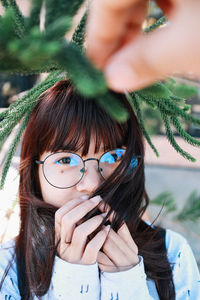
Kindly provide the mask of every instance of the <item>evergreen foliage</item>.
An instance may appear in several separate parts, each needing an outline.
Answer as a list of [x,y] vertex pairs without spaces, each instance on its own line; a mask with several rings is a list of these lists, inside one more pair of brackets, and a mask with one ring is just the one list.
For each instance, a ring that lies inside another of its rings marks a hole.
[[194,222],[200,220],[200,195],[197,191],[193,191],[187,198],[183,207],[178,213],[177,211],[178,209],[174,198],[171,192],[164,192],[160,194],[150,201],[150,205],[153,205],[160,206],[165,208],[164,211],[163,215],[168,215],[166,214],[172,213],[174,214],[173,218],[176,222],[176,220],[183,222],[189,221]]
[[74,32],[72,37],[72,41],[77,44],[80,48],[83,46],[85,38],[85,28],[88,14],[88,10],[87,9],[82,17],[80,22]]
[[160,206],[165,207],[165,214],[172,212],[177,210],[177,206],[171,193],[169,192],[163,192],[150,201],[151,206],[152,205],[156,205]]
[[200,218],[200,195],[196,192],[198,191],[193,191],[189,196],[187,199],[185,204],[181,211],[177,214],[176,219],[180,221],[184,221],[189,220],[193,222],[195,222],[199,220]]
[[132,94],[132,99],[128,93],[127,98],[131,104],[132,102],[133,104],[134,109],[135,107],[135,111],[137,115],[137,117],[140,123],[141,128],[143,132],[144,136],[152,149],[158,158],[159,155],[157,150],[153,144],[149,135],[145,127],[144,122],[142,115],[142,113],[140,105],[141,101],[140,97],[137,93],[133,93],[135,94]]
[[[38,74],[46,72],[50,75],[42,82],[30,90],[24,97],[20,98],[5,111],[0,114],[0,144],[4,141],[16,124],[22,120],[20,129],[10,149],[3,171],[1,182],[2,187],[13,155],[30,113],[36,103],[40,94],[46,90],[62,78],[69,78],[80,94],[88,98],[94,99],[115,119],[121,122],[125,121],[128,117],[127,110],[108,88],[103,73],[94,67],[85,54],[84,48],[85,30],[85,26],[87,18],[88,8],[86,10],[79,24],[75,30],[71,41],[66,40],[65,33],[71,29],[73,18],[84,1],[82,0],[57,0],[56,5],[54,0],[32,0],[31,8],[29,17],[24,17],[21,12],[15,0],[0,0],[5,10],[4,15],[0,17],[0,72],[22,74]],[[200,125],[200,120],[187,113],[189,106],[185,104],[183,100],[176,91],[176,87],[173,81],[166,82],[158,82],[151,86],[140,91],[134,92],[127,94],[127,98],[136,112],[145,137],[155,153],[158,157],[158,151],[152,143],[144,123],[142,111],[142,105],[144,102],[153,109],[158,109],[165,125],[168,139],[174,148],[181,154],[188,159],[194,161],[194,159],[177,145],[170,127],[170,122],[176,127],[178,132],[185,140],[193,145],[199,146],[199,142],[184,131],[179,119],[199,125]],[[165,16],[144,31],[150,32],[166,22]],[[41,30],[40,14],[43,8],[45,12],[44,29]],[[185,91],[186,95],[188,91],[186,87]],[[193,89],[192,93],[197,91]]]

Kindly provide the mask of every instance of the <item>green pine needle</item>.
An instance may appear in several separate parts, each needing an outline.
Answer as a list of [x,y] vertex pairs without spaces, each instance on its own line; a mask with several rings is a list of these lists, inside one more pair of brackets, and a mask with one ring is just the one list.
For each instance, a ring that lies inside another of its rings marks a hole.
[[194,146],[196,146],[200,147],[200,141],[194,138],[185,131],[182,126],[180,122],[177,117],[173,117],[171,116],[170,118],[177,131],[184,140],[186,141],[190,144]]
[[78,45],[79,47],[83,47],[85,36],[85,28],[87,20],[88,12],[88,11],[87,9],[82,17],[80,22],[74,32],[72,37],[72,41]]
[[200,218],[200,195],[198,195],[197,191],[193,191],[188,198],[183,208],[178,214],[175,218],[176,220],[181,221],[186,221],[191,220],[189,221],[195,222],[199,220]]
[[30,12],[30,16],[27,21],[27,31],[28,31],[32,28],[36,26],[39,27],[40,25],[40,15],[42,7],[43,1],[44,0],[32,0],[32,3]]
[[[131,97],[132,97],[132,102],[134,106],[138,119],[140,123],[141,128],[143,132],[144,136],[146,139],[148,143],[153,150],[157,157],[159,157],[159,154],[157,150],[153,144],[149,135],[145,127],[144,123],[140,106],[141,100],[141,99],[137,93],[136,92],[134,96],[133,93],[129,96]],[[129,97],[128,96],[129,103],[130,101]]]
[[[0,19],[0,43],[1,57],[1,61],[3,61],[7,54],[5,50],[7,50],[6,47],[9,41],[14,39],[16,36],[14,28],[14,23],[13,18],[14,20],[14,14],[12,10],[13,9],[8,8],[5,13]],[[9,56],[8,59],[9,61]]]
[[25,33],[25,20],[15,0],[1,0],[3,6],[7,9],[11,9],[13,10],[13,14],[15,26],[15,31],[17,35],[19,38],[23,38]]
[[173,80],[168,80],[165,84],[166,87],[170,90],[173,95],[179,97],[179,99],[187,99],[196,95],[198,95],[198,88],[196,87],[187,85],[182,83],[178,83]]
[[155,199],[150,200],[150,205],[155,205],[164,206],[165,208],[165,214],[176,211],[177,209],[177,207],[174,199],[172,195],[172,193],[168,192],[164,192],[153,198]]
[[55,6],[55,0],[47,0],[45,1],[46,15],[45,24],[45,28],[48,28],[48,26],[57,20],[61,17],[67,16],[69,17],[73,17],[76,13],[84,1],[85,0],[72,0],[74,1],[68,0],[58,0]]
[[64,67],[67,71],[67,75],[72,81],[76,88],[82,95],[86,97],[91,98],[102,96],[108,91],[107,85],[104,76],[100,71],[95,68],[89,60],[75,43],[69,42],[71,43],[63,42],[62,48],[60,49],[60,53],[58,54],[57,59],[60,63],[60,65]]
[[196,118],[191,115],[186,113],[184,110],[184,109],[179,108],[172,100],[166,99],[160,99],[161,103],[168,109],[172,112],[172,115],[176,114],[176,115],[181,117],[183,120],[191,122],[194,124],[200,125],[200,119]]
[[166,132],[166,133],[168,140],[175,150],[179,153],[185,158],[193,162],[197,161],[196,160],[195,158],[190,155],[190,154],[186,152],[179,146],[175,140],[173,133],[171,130],[169,121],[169,117],[164,114],[161,111],[161,116],[163,120],[165,126]]
[[127,110],[119,101],[119,100],[110,93],[106,93],[106,94],[102,96],[96,97],[96,101],[100,104],[99,105],[103,107],[105,111],[107,111],[111,117],[119,122],[125,122],[127,119],[129,115]]
[[[48,81],[57,77],[60,75],[60,71],[55,71],[57,72],[53,72],[49,73],[49,74],[45,80],[34,87],[29,91],[28,91],[26,95],[25,95],[21,98],[19,98],[14,102],[4,111],[0,113],[0,119],[4,119],[5,118],[11,113],[13,109],[17,107],[21,104],[24,105],[25,101],[31,97],[35,95],[33,94],[38,90],[44,86],[45,86]],[[2,127],[2,122],[0,125],[1,129]],[[30,101],[29,99],[28,101]]]
[[63,38],[63,37],[67,31],[71,28],[72,24],[72,20],[70,17],[66,17],[66,16],[60,18],[53,23],[49,25],[46,29],[44,34],[45,38],[46,41],[50,41],[57,40]]
[[146,98],[155,99],[153,100],[162,99],[170,99],[170,94],[171,94],[169,89],[162,83],[158,81],[154,84],[150,86],[139,91],[139,93],[142,97]]
[[137,92],[145,101],[146,102],[152,106],[157,107],[158,107],[160,111],[161,111],[169,116],[180,116],[183,120],[188,121],[195,124],[200,125],[200,119],[194,117],[190,114],[186,113],[185,109],[187,110],[188,107],[179,101],[180,105],[183,105],[183,108],[180,108],[177,103],[174,102],[173,99],[181,99],[174,96],[172,96],[169,98],[167,97],[163,98],[159,98],[155,96],[153,96],[149,93],[150,94],[145,94],[142,89],[142,93],[141,91]]
[[22,122],[19,130],[10,148],[8,153],[7,158],[2,171],[2,175],[0,183],[0,189],[2,189],[4,185],[6,177],[7,174],[11,163],[11,161],[14,155],[18,144],[20,140],[20,138],[24,130],[29,118],[31,110],[27,112],[27,115],[25,115]]
[[37,86],[32,89],[21,99],[19,99],[18,104],[8,109],[9,111],[6,118],[1,122],[0,141],[6,137],[11,131],[14,127],[21,119],[25,113],[29,110],[34,107],[37,102],[37,100],[41,93],[45,91],[58,81],[62,79],[62,78],[58,77],[60,78],[51,78],[50,80],[42,82],[41,84]]

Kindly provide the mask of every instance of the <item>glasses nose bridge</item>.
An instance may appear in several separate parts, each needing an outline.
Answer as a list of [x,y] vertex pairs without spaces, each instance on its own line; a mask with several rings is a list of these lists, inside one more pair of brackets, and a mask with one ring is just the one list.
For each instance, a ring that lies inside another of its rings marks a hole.
[[96,160],[98,163],[99,165],[99,159],[95,158],[90,158],[83,160],[84,165],[86,161]]
[[85,172],[85,162],[94,160],[97,161],[98,167],[99,170],[99,159],[95,158],[88,158],[84,160],[82,159],[84,166],[84,174]]

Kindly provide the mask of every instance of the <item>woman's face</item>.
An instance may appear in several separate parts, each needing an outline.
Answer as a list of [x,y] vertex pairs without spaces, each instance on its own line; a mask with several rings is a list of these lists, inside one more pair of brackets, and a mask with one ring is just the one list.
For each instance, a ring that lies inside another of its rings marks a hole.
[[[84,195],[91,195],[97,189],[104,179],[102,177],[98,170],[98,162],[95,160],[90,160],[85,162],[85,172],[83,177],[79,183],[72,187],[64,189],[57,188],[48,183],[44,176],[42,169],[42,164],[39,165],[39,178],[42,195],[44,201],[57,207],[63,206],[66,202]],[[94,153],[95,149],[95,143],[94,138],[92,138],[90,144],[89,150],[87,155],[83,157],[82,156],[83,160],[90,158],[95,158],[99,159],[104,152],[103,145],[102,144],[98,153]],[[45,152],[39,157],[42,162],[47,156],[51,154],[51,152]],[[78,151],[77,154],[81,155],[81,151]]]

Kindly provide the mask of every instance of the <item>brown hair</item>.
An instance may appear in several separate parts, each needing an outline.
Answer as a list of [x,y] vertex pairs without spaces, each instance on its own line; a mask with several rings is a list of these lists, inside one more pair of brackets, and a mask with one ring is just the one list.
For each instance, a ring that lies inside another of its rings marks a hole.
[[[77,93],[68,80],[62,80],[46,91],[40,98],[30,117],[23,139],[21,153],[20,178],[19,196],[21,225],[19,234],[16,239],[15,249],[18,275],[18,285],[22,299],[32,299],[32,295],[41,296],[48,292],[51,279],[54,260],[56,253],[56,248],[54,238],[54,216],[57,208],[43,201],[40,189],[38,174],[38,167],[34,162],[45,151],[55,152],[61,149],[66,149],[75,151],[82,149],[82,156],[87,154],[90,142],[91,134],[95,134],[95,151],[98,152],[101,141],[106,149],[112,149],[117,147],[126,146],[126,154],[124,159],[113,174],[99,186],[94,195],[101,195],[105,203],[109,204],[111,211],[115,212],[112,226],[114,230],[118,230],[124,219],[134,240],[138,246],[139,254],[143,256],[147,277],[154,280],[160,299],[175,299],[175,293],[171,268],[167,258],[164,240],[160,233],[161,229],[157,227],[149,226],[141,218],[148,205],[149,200],[145,190],[144,165],[144,146],[142,133],[137,119],[129,103],[123,94],[114,94],[128,110],[130,116],[126,123],[119,123],[115,121],[92,99],[86,99]],[[130,165],[133,154],[141,156],[138,166],[130,173]],[[97,210],[93,210],[88,216],[88,218],[99,212]]]

